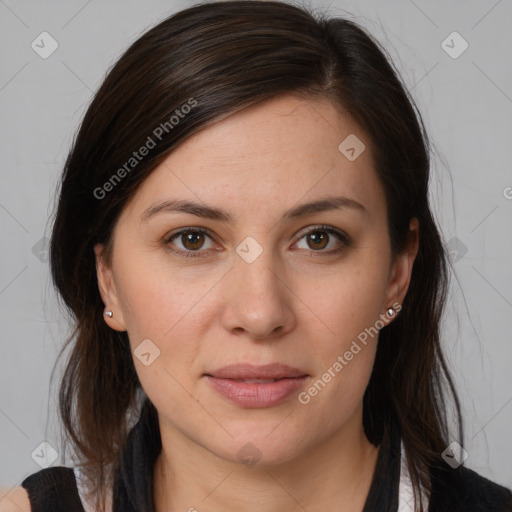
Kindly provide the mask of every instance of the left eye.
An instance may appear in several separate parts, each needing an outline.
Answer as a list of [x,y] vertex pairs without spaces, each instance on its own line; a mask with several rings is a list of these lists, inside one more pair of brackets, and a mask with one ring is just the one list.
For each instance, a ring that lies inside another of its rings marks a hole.
[[[304,248],[322,254],[331,254],[340,252],[346,246],[350,246],[352,242],[350,237],[344,233],[328,226],[317,226],[302,234],[298,242],[305,239],[308,246]],[[187,228],[173,234],[165,239],[165,244],[170,252],[174,253],[184,257],[201,257],[205,256],[206,249],[211,249],[211,247],[204,247],[205,237],[213,239],[203,228]],[[333,236],[338,239],[338,246],[324,251]],[[176,244],[172,241],[176,239],[182,244],[182,248],[174,249],[169,246]],[[304,249],[303,247],[298,248]]]
[[[303,234],[299,241],[305,238],[307,246],[302,248],[311,249],[315,252],[332,253],[340,251],[345,246],[349,246],[351,242],[348,236],[341,232],[332,228],[323,226],[321,227],[316,227]],[[331,250],[323,251],[330,241],[333,236],[338,239],[339,242],[338,247],[331,248]]]

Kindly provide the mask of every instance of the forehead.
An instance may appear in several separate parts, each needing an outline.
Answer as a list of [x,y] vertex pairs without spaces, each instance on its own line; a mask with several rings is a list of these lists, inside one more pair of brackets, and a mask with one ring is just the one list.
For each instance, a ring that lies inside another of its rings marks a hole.
[[[375,172],[369,140],[352,117],[338,109],[328,99],[306,99],[291,95],[272,99],[223,119],[191,137],[175,150],[152,173],[132,198],[130,210],[139,215],[152,203],[173,198],[187,198],[247,214],[261,213],[271,210],[273,215],[281,209],[286,209],[299,202],[306,202],[328,194],[339,194],[378,208],[384,196]],[[347,146],[354,147],[355,152],[347,152]]]

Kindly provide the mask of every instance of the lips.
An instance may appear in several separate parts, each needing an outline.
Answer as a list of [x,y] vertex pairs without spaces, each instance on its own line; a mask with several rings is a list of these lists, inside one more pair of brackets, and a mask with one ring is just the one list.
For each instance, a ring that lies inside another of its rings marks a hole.
[[235,364],[218,369],[204,375],[212,388],[218,393],[240,407],[249,408],[265,408],[275,406],[286,400],[304,385],[309,375],[298,369],[281,363],[273,363],[268,365],[258,366],[247,364]]
[[273,381],[286,378],[297,378],[307,376],[307,373],[298,369],[282,363],[274,363],[263,365],[255,365],[247,363],[241,364],[233,364],[209,372],[204,375],[225,379],[230,379],[238,381]]

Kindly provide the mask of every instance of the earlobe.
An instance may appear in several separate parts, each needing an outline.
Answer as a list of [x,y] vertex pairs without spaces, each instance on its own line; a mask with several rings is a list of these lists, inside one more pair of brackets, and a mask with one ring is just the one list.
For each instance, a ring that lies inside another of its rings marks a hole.
[[407,245],[403,252],[397,255],[393,264],[390,280],[388,287],[388,291],[385,304],[390,304],[394,302],[402,304],[407,293],[409,286],[414,262],[418,252],[419,246],[419,223],[417,218],[412,218],[409,225],[409,233]]
[[96,266],[97,281],[101,297],[105,307],[102,311],[103,320],[113,329],[119,331],[126,331],[126,328],[122,310],[119,303],[116,289],[111,267],[107,265],[103,257],[103,250],[104,248],[102,244],[96,244],[94,247]]

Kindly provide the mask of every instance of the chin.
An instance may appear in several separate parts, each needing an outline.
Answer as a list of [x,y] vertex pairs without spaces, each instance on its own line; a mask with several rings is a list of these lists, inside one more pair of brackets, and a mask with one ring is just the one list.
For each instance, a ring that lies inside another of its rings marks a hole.
[[276,426],[280,423],[273,421],[271,428],[262,428],[261,425],[251,427],[246,424],[244,429],[240,424],[236,434],[228,426],[227,429],[234,437],[223,436],[223,442],[212,444],[211,437],[203,446],[215,455],[227,461],[251,467],[273,466],[290,462],[299,456],[305,449],[307,443],[300,431],[294,432],[283,429],[283,424]]

